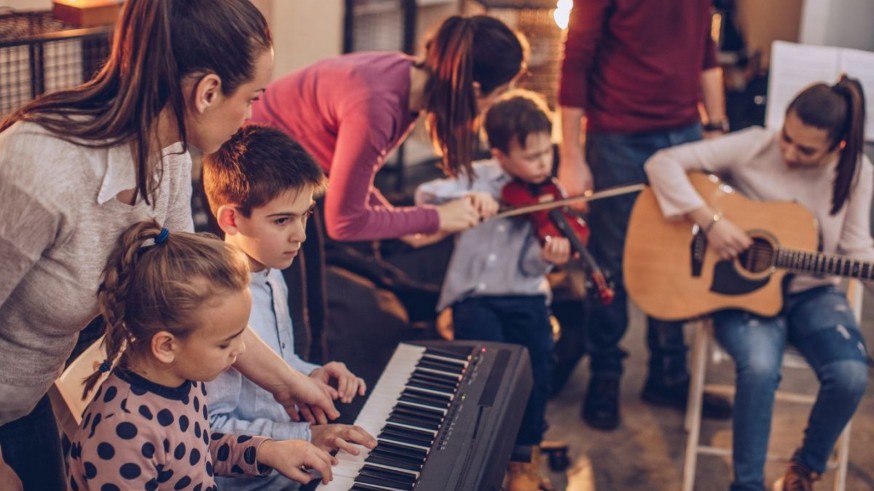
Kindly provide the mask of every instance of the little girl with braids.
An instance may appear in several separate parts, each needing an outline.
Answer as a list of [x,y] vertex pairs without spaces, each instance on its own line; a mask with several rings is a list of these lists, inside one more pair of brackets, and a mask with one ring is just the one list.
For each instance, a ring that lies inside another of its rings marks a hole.
[[331,479],[332,456],[304,440],[274,441],[264,437],[237,436],[209,432],[205,382],[213,379],[230,366],[245,349],[241,335],[247,324],[251,304],[248,263],[240,252],[211,235],[170,232],[153,221],[142,221],[128,228],[110,256],[98,292],[98,304],[108,324],[104,343],[109,357],[86,381],[85,394],[91,391],[103,372],[112,372],[94,396],[73,439],[68,464],[71,490],[165,489],[216,490],[214,475],[267,475],[272,467],[289,478],[306,483],[312,478],[302,467],[306,466],[320,472],[325,483]]

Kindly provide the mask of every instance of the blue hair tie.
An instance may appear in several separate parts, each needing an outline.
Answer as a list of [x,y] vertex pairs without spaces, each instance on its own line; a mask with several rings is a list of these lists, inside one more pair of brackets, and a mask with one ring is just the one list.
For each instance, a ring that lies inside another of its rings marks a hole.
[[112,367],[112,363],[109,359],[105,359],[99,366],[99,371],[104,373],[110,371]]
[[154,239],[154,243],[157,245],[163,244],[167,239],[168,238],[170,233],[168,229],[166,228],[162,228],[160,232]]

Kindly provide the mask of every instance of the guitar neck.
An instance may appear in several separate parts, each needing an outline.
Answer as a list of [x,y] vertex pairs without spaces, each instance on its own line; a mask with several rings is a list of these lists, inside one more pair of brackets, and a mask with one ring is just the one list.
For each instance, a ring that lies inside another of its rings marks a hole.
[[831,275],[856,278],[864,280],[874,280],[874,263],[854,259],[839,255],[778,248],[775,263],[776,267],[802,273],[825,275]]

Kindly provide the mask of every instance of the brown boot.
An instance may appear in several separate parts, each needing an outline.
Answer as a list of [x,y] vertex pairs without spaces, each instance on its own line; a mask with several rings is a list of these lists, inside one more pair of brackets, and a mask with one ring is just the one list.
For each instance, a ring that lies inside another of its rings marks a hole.
[[540,471],[540,447],[535,445],[532,449],[532,456],[530,462],[510,462],[508,470],[508,480],[507,491],[553,491],[554,489],[547,477],[541,476]]
[[820,475],[810,469],[799,461],[796,454],[790,462],[788,467],[783,477],[776,482],[773,489],[776,491],[813,491],[813,483],[819,479]]

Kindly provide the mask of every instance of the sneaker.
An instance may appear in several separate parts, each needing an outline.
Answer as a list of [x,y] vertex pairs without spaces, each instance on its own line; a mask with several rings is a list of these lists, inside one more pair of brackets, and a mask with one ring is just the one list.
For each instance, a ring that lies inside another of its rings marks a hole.
[[620,420],[619,411],[619,377],[593,377],[589,382],[582,408],[582,419],[590,426],[595,429],[609,431],[617,428]]
[[[689,386],[689,380],[682,383],[668,385],[655,382],[653,378],[648,378],[640,397],[646,402],[656,405],[678,409],[685,411],[687,407]],[[702,416],[709,419],[726,420],[730,418],[732,413],[732,406],[728,399],[717,395],[704,393],[702,399]]]
[[555,491],[552,485],[547,477],[541,476],[540,471],[540,448],[537,446],[532,447],[531,460],[526,462],[517,462],[511,461],[508,468],[507,477],[507,491]]
[[797,460],[798,453],[796,452],[789,464],[783,477],[777,480],[772,489],[775,491],[813,491],[813,483],[819,479],[820,475],[810,469],[805,465]]

